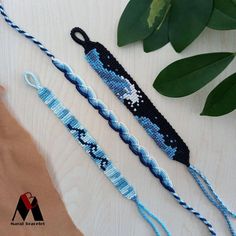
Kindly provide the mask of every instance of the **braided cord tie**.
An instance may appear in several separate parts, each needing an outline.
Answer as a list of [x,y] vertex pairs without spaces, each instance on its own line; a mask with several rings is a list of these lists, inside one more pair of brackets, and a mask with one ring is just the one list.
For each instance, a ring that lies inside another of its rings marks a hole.
[[4,8],[0,2],[0,12],[4,19],[7,23],[9,25],[15,30],[19,33],[23,35],[28,39],[30,40],[40,48],[46,55],[52,59],[54,56],[45,46],[34,37],[23,30],[12,21],[11,20],[8,16]]
[[127,128],[123,124],[119,122],[115,115],[110,111],[107,108],[101,101],[97,99],[95,94],[91,88],[87,86],[83,80],[76,75],[70,67],[66,64],[55,58],[52,53],[45,48],[35,37],[31,36],[10,20],[2,5],[0,3],[0,12],[8,24],[19,33],[23,35],[30,40],[44,52],[47,56],[51,58],[52,62],[60,71],[64,73],[65,78],[75,85],[78,92],[85,97],[88,101],[99,113],[103,118],[107,120],[111,128],[117,132],[118,132],[122,140],[127,144],[128,144],[132,152],[139,157],[140,161],[147,167],[148,167],[153,175],[160,180],[160,182],[164,188],[168,190],[171,194],[182,207],[187,210],[193,214],[201,221],[206,225],[211,235],[216,235],[216,234],[210,222],[181,199],[175,191],[173,185],[168,176],[166,172],[160,168],[155,160],[149,156],[148,152],[144,148],[140,146],[136,138],[130,135]]
[[27,84],[36,89],[40,98],[56,116],[62,123],[90,157],[94,161],[97,166],[104,174],[110,181],[113,185],[121,194],[123,196],[129,200],[131,200],[136,204],[138,211],[143,218],[152,228],[156,236],[160,236],[159,230],[155,225],[155,223],[159,224],[165,232],[167,236],[171,235],[163,222],[149,210],[145,207],[139,199],[134,189],[122,175],[118,169],[114,165],[109,158],[102,149],[96,142],[96,141],[82,125],[68,109],[64,107],[52,92],[48,88],[42,87],[38,79],[32,73],[28,72],[25,75],[25,80]]
[[191,164],[188,168],[189,173],[190,173],[198,185],[201,189],[204,194],[207,198],[222,214],[225,219],[232,236],[236,236],[236,233],[234,228],[229,218],[230,217],[236,219],[236,214],[231,211],[220,198],[216,193],[213,188],[211,184],[207,178],[195,167],[192,165]]

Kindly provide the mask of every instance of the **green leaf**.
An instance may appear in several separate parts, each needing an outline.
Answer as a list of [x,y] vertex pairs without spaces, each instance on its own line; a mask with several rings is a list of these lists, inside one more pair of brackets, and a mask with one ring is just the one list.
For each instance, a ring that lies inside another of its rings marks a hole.
[[118,27],[118,46],[123,46],[136,41],[144,39],[148,36],[156,29],[159,24],[161,24],[166,13],[166,11],[169,7],[171,0],[130,0],[123,13],[120,19]]
[[201,32],[203,31],[207,24],[211,15],[213,7],[213,0],[172,0],[169,24],[169,38],[172,45],[177,52],[180,52],[188,46],[194,39],[198,37]]
[[201,114],[201,115],[214,116],[221,116],[231,112],[236,109],[236,73],[227,78],[216,87],[208,96],[203,110]]
[[167,11],[167,14],[165,18],[163,19],[163,23],[159,25],[155,31],[143,41],[143,45],[145,53],[146,52],[150,52],[159,49],[169,43],[168,26],[169,15]]
[[160,73],[157,77],[153,85],[156,90],[163,95],[171,97],[181,97],[186,96],[198,90],[204,86],[212,80],[226,68],[234,58],[236,56],[232,53],[215,53],[203,54],[179,60],[171,64],[164,69]]
[[212,15],[208,24],[209,27],[213,29],[220,30],[227,30],[236,29],[236,7],[235,2],[234,4],[232,0],[215,0],[214,9]]

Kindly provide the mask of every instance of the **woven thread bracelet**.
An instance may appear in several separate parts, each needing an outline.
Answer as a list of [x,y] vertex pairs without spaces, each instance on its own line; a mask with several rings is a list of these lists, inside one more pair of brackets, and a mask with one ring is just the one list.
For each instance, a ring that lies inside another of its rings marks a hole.
[[129,147],[132,152],[139,157],[141,163],[150,169],[151,173],[157,178],[165,189],[169,191],[169,192],[182,207],[187,210],[193,214],[201,221],[206,225],[211,235],[216,235],[216,234],[210,222],[207,221],[200,213],[196,211],[190,206],[185,203],[178,195],[175,191],[171,182],[166,172],[160,168],[155,160],[149,156],[148,152],[144,148],[140,146],[136,138],[129,134],[128,129],[121,123],[118,120],[112,111],[108,110],[106,106],[99,100],[97,99],[95,94],[91,88],[87,86],[83,80],[73,72],[73,70],[66,64],[55,58],[55,56],[46,48],[37,39],[20,28],[15,23],[11,21],[6,12],[0,3],[0,12],[3,17],[8,24],[15,30],[31,41],[41,49],[51,60],[55,67],[61,71],[64,75],[67,80],[74,84],[78,92],[86,98],[91,106],[98,111],[101,116],[106,120],[107,120],[111,128],[117,132],[118,132],[121,138]]
[[156,236],[161,236],[157,228],[154,223],[158,223],[162,228],[168,236],[171,235],[165,225],[151,212],[145,207],[139,199],[134,189],[128,182],[121,174],[108,157],[102,149],[96,142],[96,141],[88,132],[68,109],[64,107],[52,92],[46,87],[42,87],[38,79],[32,73],[28,72],[25,75],[25,80],[27,84],[36,89],[39,97],[48,107],[64,125],[70,133],[95,163],[98,167],[110,181],[113,185],[122,195],[124,197],[135,202],[135,203],[140,214],[151,227],[154,231]]
[[[85,58],[90,65],[97,73],[118,99],[122,102],[148,134],[155,142],[167,155],[170,159],[175,160],[185,165],[190,173],[209,201],[221,212],[225,219],[232,235],[236,235],[235,231],[230,221],[229,217],[236,218],[235,214],[227,208],[223,202],[215,192],[209,181],[197,168],[190,164],[190,153],[188,147],[174,129],[164,117],[157,109],[146,95],[132,78],[111,53],[100,43],[91,41],[86,33],[79,27],[72,28],[71,35],[72,39],[79,44],[85,49]],[[76,35],[79,34],[83,37],[83,40]]]

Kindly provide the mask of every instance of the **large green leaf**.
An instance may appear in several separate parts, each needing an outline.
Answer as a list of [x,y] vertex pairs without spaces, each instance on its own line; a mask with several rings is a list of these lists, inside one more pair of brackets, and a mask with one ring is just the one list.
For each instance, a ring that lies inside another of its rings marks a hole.
[[162,23],[163,19],[170,4],[170,0],[130,0],[123,13],[120,19],[118,27],[118,46],[123,46],[130,43],[143,39],[150,35],[157,27],[158,25]]
[[232,53],[215,53],[203,54],[179,60],[171,64],[164,69],[160,73],[157,77],[153,85],[156,90],[160,93],[166,96],[173,97],[181,97],[186,96],[198,90],[204,86],[208,83],[224,70],[230,63],[233,59],[235,55]]
[[165,45],[169,42],[168,25],[169,15],[167,11],[167,14],[165,18],[163,19],[163,23],[159,25],[155,31],[143,41],[143,45],[145,53],[146,52],[150,52],[159,49]]
[[215,0],[214,9],[212,15],[208,24],[209,27],[218,30],[225,30],[236,29],[236,7],[235,3],[232,2],[232,0]]
[[172,45],[177,52],[181,52],[184,49],[196,38],[197,38],[206,26],[208,22],[212,12],[213,6],[213,0],[172,0],[169,24],[169,38]]
[[236,73],[227,78],[222,82],[208,95],[206,103],[201,115],[214,116],[219,116],[224,115],[231,112],[236,109]]

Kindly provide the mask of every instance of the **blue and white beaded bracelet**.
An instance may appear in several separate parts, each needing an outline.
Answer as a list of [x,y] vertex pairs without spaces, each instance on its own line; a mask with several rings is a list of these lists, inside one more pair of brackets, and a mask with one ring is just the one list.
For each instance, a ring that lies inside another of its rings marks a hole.
[[68,109],[64,107],[52,92],[46,87],[42,87],[39,81],[33,73],[27,72],[25,75],[25,80],[27,84],[36,89],[39,97],[57,117],[67,129],[74,138],[82,147],[85,151],[95,163],[98,167],[110,181],[117,190],[126,198],[133,201],[136,205],[140,214],[153,229],[156,236],[161,236],[155,224],[156,223],[160,224],[166,235],[170,236],[170,233],[162,221],[145,207],[138,198],[137,194],[134,189],[122,175],[118,169],[114,165],[109,158],[105,153],[102,148],[98,145],[96,141]]

